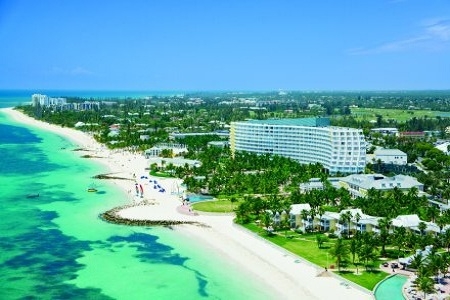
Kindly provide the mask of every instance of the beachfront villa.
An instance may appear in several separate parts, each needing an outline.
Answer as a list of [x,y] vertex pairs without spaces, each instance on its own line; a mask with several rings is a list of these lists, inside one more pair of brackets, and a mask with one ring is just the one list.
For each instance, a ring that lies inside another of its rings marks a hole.
[[188,152],[188,150],[187,146],[183,144],[167,143],[163,143],[156,145],[153,147],[144,151],[144,154],[146,158],[155,157],[159,157],[164,150],[170,150],[173,154],[175,156],[179,156],[184,154]]
[[[381,174],[354,174],[344,177],[340,177],[328,178],[328,182],[332,185],[331,186],[338,189],[342,187],[349,191],[350,195],[355,198],[358,197],[365,197],[370,189],[385,191],[388,191],[397,188],[403,191],[408,191],[412,188],[417,188],[419,192],[423,192],[424,186],[422,183],[418,182],[416,178],[406,175],[397,175],[392,177],[388,177]],[[299,188],[300,192],[304,193],[314,189],[322,190],[324,188],[323,183],[319,178],[311,178],[308,182],[299,184]]]
[[[309,204],[305,203],[303,204],[293,204],[289,213],[289,223],[291,228],[300,229],[304,232],[315,229],[325,232],[333,232],[338,235],[345,234],[349,232],[367,232],[380,233],[378,223],[381,217],[366,215],[359,209],[346,209],[339,212],[334,212],[326,211],[321,215],[310,216],[311,208]],[[439,226],[432,222],[423,221],[416,215],[400,215],[392,220],[390,232],[395,228],[403,227],[408,231],[420,234],[436,234],[440,232]],[[423,223],[427,226],[423,233],[419,230],[419,223]],[[347,220],[344,216],[350,217]]]
[[310,164],[321,163],[330,174],[343,173],[360,173],[364,171],[366,164],[366,142],[361,129],[330,126],[330,118],[299,118],[297,119],[281,119],[255,120],[232,122],[230,130],[230,147],[233,154],[237,151],[245,151],[263,154],[273,154],[291,158],[303,164]]
[[[309,215],[309,214],[311,210],[310,204],[306,203],[301,203],[303,204],[295,204],[291,205],[291,209],[289,213],[289,219],[290,227],[293,228],[301,228],[304,232],[313,228],[313,220]],[[306,214],[307,216],[305,219],[302,214]]]
[[392,226],[395,227],[403,227],[410,231],[417,233],[422,234],[421,230],[420,229],[420,223],[424,223],[426,226],[424,231],[423,234],[436,234],[440,232],[440,229],[438,225],[432,222],[427,222],[420,220],[420,219],[417,215],[413,214],[414,215],[401,215],[392,220]]
[[340,178],[339,182],[340,186],[341,186],[348,190],[352,197],[365,197],[370,189],[385,191],[391,190],[397,188],[403,191],[408,191],[412,188],[417,188],[421,192],[423,191],[424,185],[416,180],[418,179],[411,176],[403,175],[396,175],[392,177],[388,177],[381,174],[355,174],[349,176]]

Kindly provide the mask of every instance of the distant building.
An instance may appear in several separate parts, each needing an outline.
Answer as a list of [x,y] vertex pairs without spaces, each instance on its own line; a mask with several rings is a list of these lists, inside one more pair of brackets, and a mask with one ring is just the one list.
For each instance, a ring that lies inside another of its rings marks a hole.
[[419,139],[423,139],[425,136],[425,132],[421,131],[417,131],[413,132],[401,132],[399,133],[399,137],[406,138]]
[[49,104],[49,98],[47,95],[37,94],[33,94],[31,98],[32,98],[31,100],[32,106],[48,106]]
[[229,146],[229,142],[227,141],[212,141],[207,143],[208,146],[212,146],[220,148],[224,148]]
[[448,155],[449,153],[450,146],[450,142],[445,142],[441,143],[435,146],[435,148],[436,148],[441,151]]
[[145,156],[146,158],[155,157],[159,157],[162,151],[165,150],[171,150],[174,156],[177,156],[188,152],[187,146],[182,144],[162,143],[161,143],[149,149],[145,150]]
[[381,174],[355,174],[349,176],[340,178],[339,183],[341,186],[348,190],[353,197],[365,197],[368,191],[373,188],[373,189],[385,191],[394,189],[395,187],[401,190],[409,191],[412,188],[416,188],[420,191],[423,191],[424,184],[418,182],[416,178],[410,176],[404,175],[398,175],[391,177],[387,177]]
[[400,150],[396,149],[378,149],[374,151],[373,159],[374,164],[375,163],[379,161],[386,164],[407,165],[407,154]]
[[201,136],[216,135],[223,138],[228,138],[229,136],[229,132],[226,130],[218,130],[220,131],[208,132],[204,132],[184,133],[180,133],[178,132],[170,133],[169,136],[170,139],[182,139],[188,137],[197,136]]
[[298,119],[285,119],[255,120],[236,122],[231,122],[230,137],[230,147],[233,154],[237,151],[246,151],[261,154],[273,154],[291,158],[305,164],[321,163],[330,173],[359,173],[364,171],[366,164],[366,143],[361,129],[330,126],[330,118],[300,118]]
[[369,131],[374,132],[381,133],[383,135],[389,135],[398,136],[399,134],[399,132],[397,128],[374,128]]
[[312,190],[323,190],[323,184],[320,178],[311,178],[308,182],[304,183],[300,183],[300,185],[299,187],[301,192],[304,193],[308,192]]

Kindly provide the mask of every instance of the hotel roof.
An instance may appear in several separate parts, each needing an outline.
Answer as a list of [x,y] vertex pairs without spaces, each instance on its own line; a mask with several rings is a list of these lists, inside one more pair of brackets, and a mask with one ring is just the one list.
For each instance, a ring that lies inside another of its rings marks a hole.
[[265,125],[275,125],[298,126],[321,127],[331,126],[330,125],[330,119],[328,118],[289,118],[285,119],[278,119],[256,120],[250,120],[248,121],[249,123]]
[[375,156],[376,155],[395,155],[399,156],[406,155],[406,153],[398,149],[378,149],[374,151]]

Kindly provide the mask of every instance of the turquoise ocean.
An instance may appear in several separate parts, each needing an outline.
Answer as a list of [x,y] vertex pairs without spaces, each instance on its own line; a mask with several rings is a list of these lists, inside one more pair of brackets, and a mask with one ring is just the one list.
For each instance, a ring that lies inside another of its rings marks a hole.
[[[271,299],[271,293],[261,282],[257,282],[236,265],[204,245],[190,239],[179,231],[161,227],[130,227],[106,223],[98,218],[99,214],[115,206],[127,204],[128,200],[123,192],[114,185],[104,181],[97,183],[100,193],[89,193],[85,190],[92,182],[92,176],[106,171],[103,166],[82,158],[72,149],[76,147],[63,137],[17,123],[0,112],[0,299],[248,299]],[[0,91],[0,107],[9,107],[30,101],[32,91]],[[28,194],[38,194],[37,198],[27,198]],[[64,96],[61,94],[49,94],[49,96]]]

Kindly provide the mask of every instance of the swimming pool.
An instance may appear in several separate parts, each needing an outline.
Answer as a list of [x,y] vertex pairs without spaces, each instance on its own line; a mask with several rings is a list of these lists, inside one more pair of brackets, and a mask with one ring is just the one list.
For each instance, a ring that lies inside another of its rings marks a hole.
[[403,285],[406,283],[408,277],[401,275],[396,274],[385,279],[378,284],[375,289],[375,300],[403,300],[405,299],[402,292]]
[[189,199],[190,203],[194,203],[202,201],[210,200],[214,199],[214,197],[206,195],[203,195],[191,194],[186,197]]

